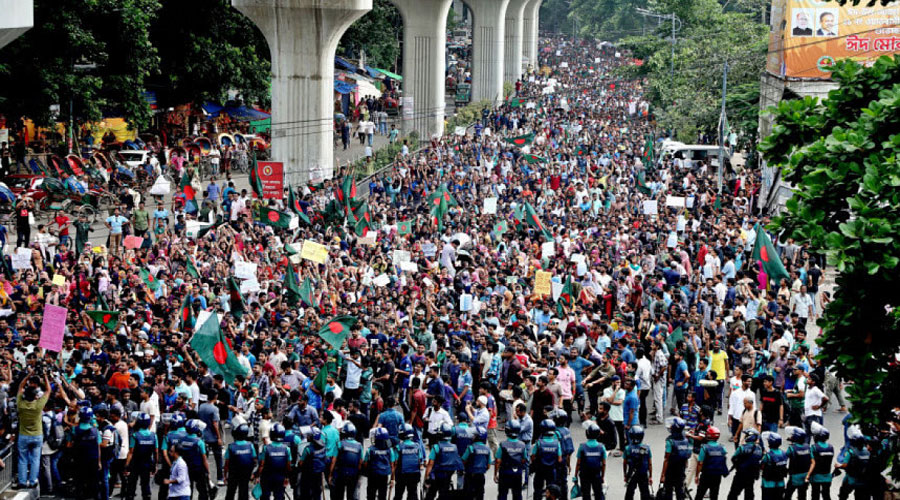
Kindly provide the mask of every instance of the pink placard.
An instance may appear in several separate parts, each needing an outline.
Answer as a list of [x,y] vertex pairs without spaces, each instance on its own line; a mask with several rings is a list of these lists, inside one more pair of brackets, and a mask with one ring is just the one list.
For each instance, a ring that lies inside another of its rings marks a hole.
[[43,318],[39,343],[39,347],[56,352],[60,352],[62,347],[67,313],[67,309],[62,307],[47,304],[44,309]]
[[143,238],[132,235],[127,235],[124,240],[124,247],[127,249],[133,249],[140,248],[143,242]]

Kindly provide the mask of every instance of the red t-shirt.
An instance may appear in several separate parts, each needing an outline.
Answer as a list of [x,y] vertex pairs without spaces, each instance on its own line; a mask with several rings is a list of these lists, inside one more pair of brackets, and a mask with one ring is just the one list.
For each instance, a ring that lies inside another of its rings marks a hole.
[[68,236],[69,232],[68,224],[70,223],[70,219],[62,215],[57,215],[54,220],[57,225],[60,227],[59,236]]

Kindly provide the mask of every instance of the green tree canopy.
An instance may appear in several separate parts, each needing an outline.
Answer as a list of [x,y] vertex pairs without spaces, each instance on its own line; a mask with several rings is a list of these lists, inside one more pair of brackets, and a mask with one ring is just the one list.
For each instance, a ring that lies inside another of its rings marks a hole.
[[772,133],[761,143],[760,150],[769,164],[782,166],[784,180],[798,187],[787,204],[787,212],[773,225],[800,241],[808,241],[812,251],[825,254],[838,273],[834,295],[818,324],[824,330],[819,340],[821,362],[836,369],[839,376],[854,383],[847,388],[856,419],[866,423],[881,422],[896,402],[898,367],[889,368],[900,347],[900,336],[896,334],[900,321],[900,222],[896,208],[900,202],[900,58],[881,57],[869,69],[851,61],[840,61],[831,76],[840,86],[821,101],[811,97],[781,102],[773,111],[775,122]]
[[395,64],[400,56],[400,40],[403,28],[403,20],[397,8],[388,0],[374,0],[372,9],[349,27],[341,39],[337,53],[354,58],[358,58],[362,49],[366,52],[367,64],[371,66],[391,70],[396,69]]

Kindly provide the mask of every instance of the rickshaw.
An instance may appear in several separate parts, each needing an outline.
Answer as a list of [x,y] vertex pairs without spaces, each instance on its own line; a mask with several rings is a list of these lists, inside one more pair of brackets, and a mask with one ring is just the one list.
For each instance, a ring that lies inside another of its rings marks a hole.
[[[50,211],[54,212],[63,211],[77,217],[84,215],[91,224],[95,223],[101,200],[112,196],[102,191],[85,189],[83,193],[77,189],[69,187],[57,178],[45,177],[39,187],[48,195],[39,201],[38,208],[43,211]],[[53,219],[53,213],[48,218]]]

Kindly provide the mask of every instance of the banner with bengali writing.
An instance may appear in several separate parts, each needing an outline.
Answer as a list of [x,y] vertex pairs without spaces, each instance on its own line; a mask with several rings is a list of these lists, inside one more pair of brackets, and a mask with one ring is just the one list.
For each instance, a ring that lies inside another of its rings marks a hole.
[[791,78],[830,79],[831,68],[837,60],[849,58],[867,65],[871,64],[879,57],[900,52],[900,3],[867,7],[863,1],[856,7],[849,2],[843,7],[832,1],[816,0],[773,0],[771,9],[773,30],[770,34],[767,70],[774,75]]

